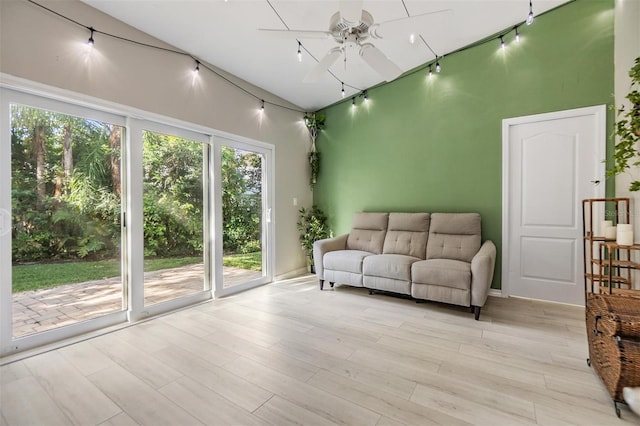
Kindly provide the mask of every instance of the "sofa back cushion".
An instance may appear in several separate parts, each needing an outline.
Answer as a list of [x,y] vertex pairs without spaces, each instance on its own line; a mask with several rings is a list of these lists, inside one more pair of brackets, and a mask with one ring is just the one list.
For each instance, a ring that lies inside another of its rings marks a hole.
[[347,250],[358,250],[365,251],[377,254],[381,254],[384,240],[388,224],[388,213],[357,212],[354,216],[352,227],[347,240]]
[[426,259],[450,259],[470,262],[473,257],[478,251],[481,245],[481,218],[479,213],[432,213],[427,246]]
[[390,213],[389,218],[388,228],[384,242],[383,251],[384,254],[398,254],[416,257],[421,259],[425,259],[430,219],[429,213]]

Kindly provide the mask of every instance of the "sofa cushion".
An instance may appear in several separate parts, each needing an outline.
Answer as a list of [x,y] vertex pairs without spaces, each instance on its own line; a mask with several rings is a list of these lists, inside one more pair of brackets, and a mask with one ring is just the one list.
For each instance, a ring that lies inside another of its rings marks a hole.
[[388,213],[357,212],[354,216],[352,227],[347,240],[347,249],[365,251],[377,254],[381,254],[388,223]]
[[429,227],[429,213],[390,213],[389,218],[388,228],[384,242],[383,251],[384,254],[400,254],[425,259]]
[[363,270],[363,259],[372,254],[370,252],[355,250],[340,250],[326,253],[323,258],[323,267],[326,269],[362,274]]
[[481,245],[481,219],[479,213],[432,213],[427,246],[426,259],[449,259],[470,262],[473,257],[478,251]]
[[447,259],[430,259],[413,263],[411,272],[412,282],[418,284],[424,284],[463,289],[469,289],[471,284],[471,264],[463,261]]
[[416,257],[394,254],[383,254],[379,255],[372,255],[365,258],[363,262],[363,274],[366,276],[371,276],[389,278],[397,280],[411,281],[411,265],[415,262],[419,261],[420,259]]

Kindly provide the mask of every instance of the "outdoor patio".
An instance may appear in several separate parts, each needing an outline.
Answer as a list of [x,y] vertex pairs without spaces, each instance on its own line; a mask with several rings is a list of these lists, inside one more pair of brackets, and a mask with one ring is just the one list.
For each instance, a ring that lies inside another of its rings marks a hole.
[[[44,289],[13,294],[13,337],[19,337],[79,322],[122,310],[123,298],[122,280],[118,277],[81,283],[71,284]],[[202,291],[204,271],[203,264],[197,264],[145,273],[145,306],[177,298]],[[261,277],[261,272],[236,268],[224,267],[224,288]]]

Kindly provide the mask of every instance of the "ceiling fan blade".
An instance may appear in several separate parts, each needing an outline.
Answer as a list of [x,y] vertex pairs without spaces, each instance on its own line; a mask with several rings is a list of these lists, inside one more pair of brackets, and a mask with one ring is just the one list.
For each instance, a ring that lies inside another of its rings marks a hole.
[[356,24],[361,21],[362,13],[363,0],[340,0],[340,17],[344,20],[352,24]]
[[380,23],[372,26],[369,31],[372,37],[380,39],[383,38],[388,39],[408,37],[411,33],[426,35],[434,35],[441,31],[446,30],[453,15],[453,11],[449,8],[444,10],[436,11],[405,18],[401,18]]
[[402,74],[402,70],[394,63],[387,58],[381,50],[369,43],[361,45],[360,51],[360,55],[365,62],[373,69],[377,72],[387,81],[391,81],[393,80]]
[[292,30],[264,29],[258,29],[265,35],[271,37],[277,38],[298,39],[328,39],[332,33],[325,31]]
[[312,70],[308,72],[308,73],[303,80],[304,83],[311,83],[317,81],[335,62],[342,54],[342,49],[339,47],[335,47],[328,52],[315,66]]

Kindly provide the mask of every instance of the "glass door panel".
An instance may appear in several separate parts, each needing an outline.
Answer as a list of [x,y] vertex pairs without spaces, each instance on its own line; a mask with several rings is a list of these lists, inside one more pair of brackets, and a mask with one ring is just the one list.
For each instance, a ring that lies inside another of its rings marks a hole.
[[206,278],[204,257],[205,253],[205,230],[206,208],[205,185],[208,160],[208,145],[201,142],[147,130],[143,132],[143,183],[144,263],[144,305],[150,305],[198,293],[210,287]]
[[264,154],[227,146],[221,146],[221,152],[223,261],[223,287],[227,288],[236,286],[265,277],[265,248],[264,213],[265,199],[263,190],[264,182]]
[[12,103],[10,107],[11,116],[12,316],[12,337],[18,338],[99,317],[124,310],[123,285],[121,270],[121,213],[122,209],[121,152],[124,128],[116,125]]

